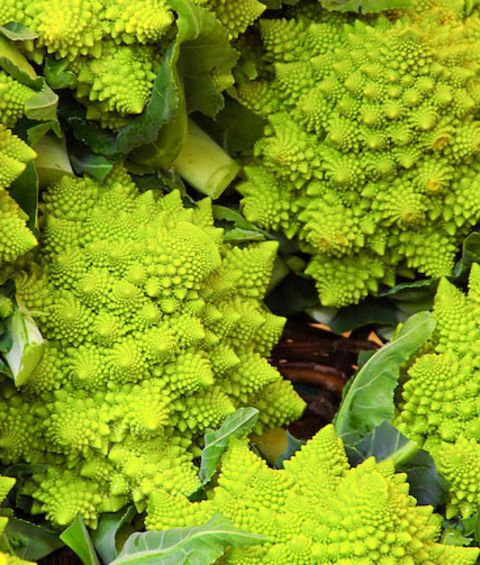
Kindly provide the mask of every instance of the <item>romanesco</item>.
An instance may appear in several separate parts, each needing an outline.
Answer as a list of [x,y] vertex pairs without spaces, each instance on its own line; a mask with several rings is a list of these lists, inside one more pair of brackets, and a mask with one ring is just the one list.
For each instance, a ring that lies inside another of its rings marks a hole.
[[459,514],[469,516],[480,506],[480,483],[477,470],[480,466],[480,407],[478,400],[480,389],[480,374],[478,370],[480,359],[480,349],[478,337],[480,313],[480,265],[474,264],[470,274],[469,291],[467,296],[445,279],[441,281],[436,295],[433,312],[436,320],[436,327],[433,338],[425,350],[417,357],[409,368],[405,381],[402,386],[398,412],[394,423],[403,433],[421,444],[425,442],[425,448],[431,452],[439,469],[451,483],[449,504],[447,508],[447,518]]
[[242,33],[262,15],[266,8],[265,4],[257,0],[194,0],[196,4],[205,7],[214,13],[217,19],[225,26],[228,31],[230,38],[235,38]]
[[277,245],[274,241],[234,248],[222,242],[223,230],[214,228],[210,201],[204,200],[194,208],[184,209],[177,191],[159,199],[150,191],[140,194],[124,169],[116,168],[101,186],[92,180],[65,176],[43,194],[42,236],[36,260],[15,276],[17,297],[31,312],[47,342],[44,355],[28,382],[18,390],[7,378],[1,384],[1,394],[7,401],[0,406],[0,460],[4,463],[47,463],[48,471],[35,475],[23,491],[35,499],[33,512],[44,512],[55,525],[66,525],[79,513],[93,527],[100,512],[114,511],[132,499],[141,511],[150,495],[161,487],[187,496],[200,486],[192,460],[205,427],[215,427],[238,406],[260,406],[267,402],[277,410],[261,413],[257,431],[286,423],[300,416],[304,403],[265,358],[281,334],[285,320],[270,313],[260,304],[269,280]]
[[253,160],[245,167],[247,179],[239,186],[246,218],[268,229],[281,230],[289,237],[298,236],[302,250],[314,256],[306,270],[316,281],[322,304],[342,307],[378,290],[379,283],[394,284],[396,274],[411,275],[414,270],[432,278],[450,274],[459,242],[480,218],[480,169],[477,158],[480,145],[480,123],[476,118],[480,105],[479,13],[464,18],[463,0],[423,0],[411,10],[365,19],[325,11],[322,7],[294,10],[289,18],[259,20],[265,59],[270,65],[261,78],[238,86],[238,100],[269,120],[263,136],[255,145]]
[[262,545],[231,550],[224,562],[229,564],[300,565],[336,563],[341,564],[418,565],[423,563],[433,565],[466,565],[475,563],[479,553],[478,548],[463,548],[438,543],[442,520],[430,506],[416,506],[416,500],[408,494],[409,489],[405,474],[395,474],[391,460],[378,464],[371,457],[354,469],[349,467],[341,440],[336,437],[333,425],[324,428],[286,463],[283,470],[274,470],[250,451],[246,440],[231,440],[229,450],[225,456],[217,486],[207,501],[192,504],[183,496],[159,492],[152,496],[148,506],[146,524],[148,529],[162,529],[203,524],[215,511],[224,514],[236,527],[265,536],[269,540]]
[[27,216],[9,194],[6,189],[24,170],[27,162],[32,160],[35,156],[35,152],[19,138],[8,129],[0,124],[0,268],[4,262],[12,262],[19,256],[31,250],[36,244],[36,239],[26,225]]
[[[86,106],[88,119],[98,120],[103,127],[119,129],[133,117],[142,113],[150,97],[155,77],[176,33],[175,19],[176,12],[168,0],[56,0],[6,0],[0,9],[0,25],[16,21],[38,34],[38,38],[23,45],[27,55],[37,63],[47,62],[45,66],[47,79],[60,88],[67,85],[74,89],[76,97]],[[227,43],[227,31],[233,39],[265,10],[265,5],[255,0],[194,0],[201,8],[209,11],[212,22],[208,25],[212,34],[218,36],[223,34]],[[232,85],[233,79],[230,72],[219,63],[211,72],[211,77],[219,92]],[[211,14],[215,15],[224,26],[214,30],[211,23],[216,23]],[[183,9],[189,9],[188,0]]]

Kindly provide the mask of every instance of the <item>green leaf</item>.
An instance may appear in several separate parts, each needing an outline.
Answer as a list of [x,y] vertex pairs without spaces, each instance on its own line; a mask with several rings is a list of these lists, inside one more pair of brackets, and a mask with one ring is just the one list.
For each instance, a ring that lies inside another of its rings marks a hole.
[[329,10],[333,10],[343,12],[351,12],[372,13],[396,9],[404,9],[412,6],[412,0],[320,0],[322,6]]
[[1,67],[16,80],[36,90],[40,89],[44,81],[42,78],[38,77],[34,69],[20,51],[2,35],[0,35],[0,67]]
[[99,565],[99,561],[97,556],[91,539],[87,529],[81,516],[77,515],[72,524],[65,529],[60,535],[60,539],[69,547],[70,547],[81,560],[84,565]]
[[38,153],[34,163],[39,179],[40,186],[47,186],[57,181],[65,174],[73,175],[73,171],[70,162],[65,141],[65,139],[59,138],[51,133],[46,133],[33,148]]
[[435,296],[439,280],[437,279],[425,279],[412,282],[405,282],[397,285],[380,295],[380,296],[393,301],[397,307],[404,313],[410,315],[418,312],[432,309]]
[[48,555],[65,544],[59,538],[58,532],[51,530],[39,525],[13,517],[15,518],[10,518],[5,529],[4,533],[14,550],[16,555],[22,559],[32,561],[36,561]]
[[49,86],[54,89],[61,89],[71,87],[76,87],[77,81],[75,74],[69,70],[70,64],[68,60],[64,59],[59,60],[52,57],[46,57],[43,72],[46,80]]
[[223,237],[224,242],[234,243],[240,243],[252,241],[265,241],[265,236],[257,230],[247,230],[239,228],[233,228],[233,229],[225,231],[224,238]]
[[357,465],[372,455],[378,462],[387,459],[392,459],[398,472],[403,472],[407,474],[410,487],[410,494],[415,497],[419,505],[427,505],[438,506],[444,502],[449,487],[448,483],[438,472],[432,457],[415,443],[407,438],[388,421],[384,421],[366,436],[346,449],[349,460],[352,465]]
[[24,171],[9,187],[8,192],[17,203],[28,216],[28,220],[27,224],[30,229],[35,229],[38,227],[37,216],[39,183],[36,169],[33,163],[28,163]]
[[98,554],[104,563],[111,563],[117,557],[118,553],[116,543],[117,532],[126,524],[129,523],[136,514],[136,510],[133,506],[129,506],[114,513],[105,513],[101,515],[97,529],[92,534],[92,538],[94,546]]
[[59,125],[58,121],[54,120],[42,122],[30,127],[26,130],[29,144],[33,146],[37,145],[40,141],[48,132],[52,131],[57,137],[61,137],[62,134]]
[[222,457],[227,448],[232,437],[238,438],[245,437],[253,428],[258,418],[259,410],[249,407],[239,409],[234,413],[226,417],[221,427],[217,430],[207,430],[204,436],[204,440],[205,446],[202,451],[199,475],[202,484],[206,484],[212,477],[215,473]]
[[224,553],[227,546],[238,547],[250,546],[267,541],[264,536],[248,533],[236,528],[223,515],[215,514],[206,525],[196,527],[175,529],[164,531],[153,531],[142,533],[134,533],[129,537],[117,559],[113,561],[111,565],[208,565],[215,563]]
[[89,152],[70,152],[70,160],[76,174],[80,175],[87,174],[99,181],[102,181],[110,172],[114,166],[115,162],[106,157]]
[[287,431],[287,446],[285,450],[275,461],[272,468],[279,469],[284,468],[284,462],[292,458],[299,449],[303,446],[305,442],[296,438]]
[[189,113],[199,111],[213,118],[224,106],[223,95],[217,90],[212,77],[212,70],[219,75],[229,74],[237,61],[239,54],[230,44],[226,29],[222,26],[211,12],[196,5],[189,0],[169,0],[178,14],[177,26],[178,30],[176,41],[178,51],[177,68],[183,84],[186,97],[186,104]]
[[72,131],[75,139],[91,148],[94,153],[100,154],[109,157],[120,156],[116,146],[116,138],[113,132],[102,129],[99,125],[94,122],[87,120],[85,116],[85,108],[68,95],[61,97],[58,111],[61,118]]
[[[175,59],[178,55],[176,44],[173,44],[166,53],[156,77],[150,99],[142,115],[134,119],[126,126],[120,130],[116,142],[116,151],[122,154],[130,153],[134,148],[143,147],[132,155],[133,160],[146,165],[156,162],[160,165],[166,165],[171,163],[180,151],[187,128],[186,108],[181,108],[183,95],[180,86],[180,81],[175,65]],[[175,124],[159,138],[162,127],[173,120]],[[163,142],[166,147],[161,147]]]
[[150,100],[143,114],[134,120],[119,132],[117,143],[117,150],[124,154],[131,152],[130,158],[140,164],[157,168],[170,166],[179,154],[185,142],[187,134],[187,113],[197,111],[213,116],[223,107],[223,96],[216,88],[211,75],[214,70],[219,73],[229,73],[237,59],[238,54],[230,45],[224,28],[210,12],[194,4],[189,0],[170,0],[178,15],[177,22],[177,37],[167,52],[157,75]]
[[318,304],[318,294],[316,290],[314,282],[310,279],[290,273],[284,279],[266,298],[266,304],[273,313],[283,316],[290,316],[315,308]]
[[232,223],[238,228],[249,230],[256,230],[262,233],[262,231],[255,227],[255,225],[247,221],[239,211],[235,209],[219,205],[212,205],[213,212],[215,220],[226,221]]
[[473,538],[463,536],[459,530],[452,528],[446,528],[442,534],[441,543],[446,545],[461,546],[467,546],[471,544]]
[[394,305],[385,300],[369,297],[358,304],[339,309],[329,324],[332,331],[339,334],[362,327],[373,324],[384,324],[391,325],[399,322]]
[[44,340],[39,330],[30,315],[21,308],[16,308],[11,316],[8,318],[6,327],[12,338],[12,348],[2,356],[7,363],[16,386],[19,387],[26,383],[42,358],[44,349]]
[[454,267],[453,276],[456,279],[460,280],[466,278],[469,272],[471,267],[474,262],[480,263],[480,232],[474,232],[465,238],[462,245],[462,255],[460,259]]
[[414,315],[404,323],[395,339],[383,347],[365,363],[356,375],[344,398],[334,421],[337,434],[343,439],[346,444],[353,444],[385,420],[392,420],[394,413],[394,391],[398,383],[401,366],[411,358],[416,351],[430,338],[435,326],[435,320],[430,312],[421,312]]
[[57,112],[58,97],[50,88],[44,80],[41,89],[32,97],[27,100],[25,104],[25,114],[28,118],[39,121],[49,121],[56,120]]
[[449,485],[447,481],[437,470],[433,459],[427,451],[420,450],[417,454],[408,461],[401,465],[398,470],[407,474],[410,487],[410,492],[417,500],[418,504],[425,505],[439,506],[445,502],[449,489]]
[[214,138],[216,142],[224,148],[230,155],[250,150],[253,146],[263,135],[264,128],[266,121],[253,112],[248,109],[233,98],[226,96],[224,108],[219,112],[215,119],[209,118],[200,113],[195,114],[195,121]]
[[19,23],[13,22],[9,22],[4,25],[0,26],[0,31],[5,37],[11,41],[27,41],[32,40],[38,37],[38,34],[31,31],[26,27]]

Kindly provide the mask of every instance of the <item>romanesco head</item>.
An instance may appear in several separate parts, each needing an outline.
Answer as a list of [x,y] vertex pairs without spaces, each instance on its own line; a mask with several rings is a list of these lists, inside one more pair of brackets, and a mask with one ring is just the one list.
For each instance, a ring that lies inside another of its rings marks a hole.
[[239,185],[246,218],[271,230],[283,230],[288,237],[297,236],[304,251],[314,256],[306,271],[316,280],[322,304],[337,307],[356,302],[377,289],[380,282],[394,284],[396,272],[415,271],[434,278],[450,274],[459,242],[480,217],[480,169],[478,163],[480,124],[476,117],[480,104],[480,77],[477,45],[480,37],[480,17],[477,12],[466,18],[458,3],[424,1],[411,10],[365,20],[316,8],[284,18],[259,20],[265,57],[274,73],[267,71],[261,79],[238,86],[238,99],[269,121],[263,136],[255,146],[253,160],[246,169],[247,179]]
[[340,439],[336,437],[333,425],[323,429],[286,463],[283,470],[273,470],[262,460],[250,451],[246,440],[232,440],[224,458],[218,484],[207,501],[191,504],[185,497],[160,492],[151,497],[147,512],[146,526],[150,529],[162,529],[203,524],[216,512],[224,514],[239,528],[265,536],[268,540],[260,546],[231,550],[224,561],[229,564],[302,565],[330,563],[347,564],[417,565],[422,564],[450,565],[454,563],[466,565],[475,563],[479,552],[478,548],[461,548],[438,543],[442,519],[428,506],[418,506],[410,494],[405,474],[395,474],[392,465],[385,462],[378,464],[371,457],[355,468],[350,468]]
[[5,127],[0,124],[0,267],[7,262],[12,262],[18,257],[31,250],[36,244],[36,238],[26,226],[27,216],[7,191],[10,184],[25,170],[26,164],[36,156],[35,152],[18,137]]
[[193,0],[196,4],[206,8],[213,12],[218,20],[224,25],[228,32],[230,38],[235,38],[242,33],[260,17],[266,8],[265,4],[257,0]]
[[[23,0],[5,0],[0,8],[0,25],[15,22],[21,23],[39,36],[24,45],[28,57],[38,64],[47,60],[45,71],[54,83],[58,68],[62,74],[61,83],[67,82],[80,102],[85,105],[87,119],[99,121],[102,127],[118,129],[143,112],[150,97],[155,78],[163,59],[177,32],[175,23],[176,13],[168,0]],[[257,0],[191,0],[209,12],[210,27],[215,24],[214,15],[225,28],[218,27],[216,33],[234,38],[263,13],[265,5]],[[212,69],[211,78],[219,92],[232,85],[233,79],[228,69]],[[9,88],[9,96],[18,102],[29,90],[20,86]],[[9,115],[2,112],[2,95],[4,79],[0,72],[0,121],[5,121]],[[184,8],[196,9],[187,2]]]
[[304,403],[265,358],[281,334],[284,320],[268,312],[261,302],[267,286],[276,251],[274,241],[235,247],[223,243],[223,231],[214,227],[210,202],[205,200],[186,210],[177,191],[159,199],[153,192],[140,193],[123,169],[114,169],[102,186],[90,179],[65,176],[43,194],[41,247],[33,262],[16,275],[17,298],[32,312],[47,343],[43,358],[24,387],[17,389],[8,381],[1,383],[1,393],[8,401],[0,406],[0,460],[7,464],[17,462],[48,463],[49,471],[35,476],[26,488],[35,501],[34,511],[43,512],[57,525],[68,524],[78,512],[93,526],[100,511],[113,511],[132,499],[141,510],[149,496],[161,487],[184,495],[194,492],[199,485],[192,459],[198,452],[198,442],[207,427],[215,427],[237,407],[275,405],[276,409],[261,413],[257,431],[289,422],[300,415]]
[[434,334],[426,350],[416,357],[409,368],[403,384],[395,423],[403,433],[421,443],[425,442],[425,448],[431,452],[439,469],[450,482],[450,497],[447,509],[448,518],[460,514],[465,517],[474,513],[480,504],[480,483],[477,470],[480,466],[480,405],[478,401],[480,390],[480,343],[478,337],[480,322],[480,265],[474,264],[471,271],[467,296],[445,279],[441,280],[435,299],[433,312],[436,322]]

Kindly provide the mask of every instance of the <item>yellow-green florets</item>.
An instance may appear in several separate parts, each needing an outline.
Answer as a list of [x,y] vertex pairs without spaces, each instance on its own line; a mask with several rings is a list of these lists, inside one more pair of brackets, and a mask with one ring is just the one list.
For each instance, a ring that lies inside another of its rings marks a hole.
[[197,451],[198,441],[207,427],[215,427],[239,406],[276,403],[278,410],[261,414],[257,431],[289,422],[300,415],[304,404],[265,358],[283,330],[283,320],[268,312],[262,304],[278,244],[272,241],[237,248],[222,243],[223,231],[214,227],[210,202],[206,199],[193,208],[184,209],[178,191],[159,199],[151,192],[140,193],[124,171],[116,168],[101,186],[92,180],[65,176],[43,194],[42,236],[36,260],[15,276],[17,298],[31,311],[47,343],[43,357],[28,381],[20,390],[7,380],[0,387],[6,402],[0,406],[0,459],[5,463],[48,463],[48,472],[34,476],[26,491],[35,499],[34,511],[46,513],[48,519],[60,526],[69,523],[78,512],[93,526],[100,512],[115,510],[132,499],[141,510],[149,496],[160,487],[188,496],[200,486],[192,460]]
[[395,424],[404,434],[424,445],[433,456],[438,468],[450,482],[449,502],[447,508],[447,518],[460,514],[465,517],[471,515],[480,505],[480,482],[478,478],[480,467],[480,405],[478,401],[480,390],[480,373],[478,369],[480,360],[479,332],[480,324],[480,265],[474,264],[470,273],[469,291],[467,296],[445,279],[441,281],[436,295],[433,312],[436,322],[435,332],[426,350],[412,362],[402,385]]
[[272,565],[359,564],[411,565],[424,564],[448,565],[457,564],[467,565],[475,563],[480,550],[445,545],[438,542],[441,528],[441,519],[430,506],[416,506],[404,474],[395,474],[392,462],[377,463],[371,457],[355,468],[350,468],[341,442],[336,436],[332,426],[327,426],[290,459],[282,470],[274,470],[249,450],[247,440],[232,440],[224,459],[217,485],[206,502],[191,503],[184,497],[160,492],[152,497],[147,509],[146,528],[159,530],[203,524],[215,513],[221,512],[238,528],[265,536],[267,541],[260,545],[228,551],[224,562],[230,564]]
[[0,125],[0,269],[3,263],[12,262],[20,256],[29,251],[36,245],[36,239],[27,226],[27,216],[7,191],[10,184],[19,177],[26,167],[26,163],[32,160],[36,154],[31,148],[4,126]]
[[238,99],[270,121],[262,138],[256,143],[253,162],[246,168],[247,180],[240,185],[246,218],[269,229],[284,231],[288,237],[298,236],[303,250],[314,256],[306,270],[316,281],[322,304],[339,307],[356,301],[377,290],[380,282],[392,284],[398,271],[416,271],[432,278],[450,274],[459,242],[480,217],[480,168],[477,161],[480,144],[480,122],[476,119],[480,105],[480,61],[477,48],[480,35],[480,16],[475,13],[466,18],[459,2],[440,3],[431,1],[418,4],[415,10],[396,12],[389,17],[364,19],[331,13],[319,7],[307,16],[259,20],[265,54],[274,75],[238,86]]

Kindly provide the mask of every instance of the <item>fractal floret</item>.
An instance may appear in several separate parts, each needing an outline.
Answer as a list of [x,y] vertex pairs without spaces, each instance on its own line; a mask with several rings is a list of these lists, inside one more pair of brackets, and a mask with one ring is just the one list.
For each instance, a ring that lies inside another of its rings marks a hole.
[[31,161],[35,156],[35,152],[19,138],[4,126],[0,125],[0,268],[4,262],[12,262],[21,255],[31,250],[36,244],[36,239],[26,225],[27,216],[7,191],[10,184],[24,171],[27,162]]
[[132,499],[141,511],[151,494],[160,487],[188,496],[200,486],[192,460],[198,453],[199,441],[207,427],[215,427],[238,407],[271,405],[275,410],[262,412],[256,432],[287,423],[300,415],[305,405],[292,388],[265,359],[283,331],[284,319],[269,313],[262,304],[276,252],[276,241],[236,247],[223,243],[223,230],[214,227],[210,200],[186,209],[177,191],[158,199],[152,191],[140,193],[121,167],[110,174],[101,186],[92,180],[65,176],[43,194],[41,248],[30,264],[15,276],[17,300],[29,310],[46,340],[43,357],[24,386],[16,389],[11,381],[3,380],[0,394],[9,401],[0,405],[0,460],[5,464],[25,462],[48,464],[48,471],[35,475],[23,490],[34,498],[34,512],[44,512],[52,523],[65,526],[79,513],[93,527],[100,512],[116,510]]
[[266,8],[265,4],[257,0],[194,0],[196,4],[203,6],[213,12],[218,20],[223,24],[228,31],[230,38],[235,38],[242,33],[262,15]]
[[[212,21],[205,24],[216,39],[223,35],[227,46],[227,33],[233,38],[260,16],[266,6],[256,0],[180,0],[173,2],[165,0],[47,0],[6,0],[0,8],[0,25],[16,21],[38,35],[36,39],[24,43],[23,47],[29,57],[36,63],[44,63],[45,76],[53,88],[72,87],[78,100],[85,105],[87,119],[97,120],[105,128],[118,129],[143,112],[150,97],[155,78],[163,59],[177,32],[175,21],[178,4],[185,12],[200,11],[199,19],[207,17]],[[219,92],[234,82],[228,69],[214,68],[210,76]],[[215,30],[215,17],[219,26]]]
[[480,147],[480,72],[479,59],[480,19],[478,12],[464,18],[464,1],[423,0],[412,9],[367,19],[329,12],[320,7],[291,12],[290,18],[259,20],[265,58],[270,64],[256,80],[239,85],[236,95],[242,103],[268,120],[263,137],[256,143],[253,156],[246,168],[246,180],[239,186],[246,218],[268,229],[283,231],[288,237],[297,237],[301,250],[313,256],[306,270],[316,281],[322,304],[343,307],[377,291],[380,283],[393,284],[397,275],[410,276],[417,272],[433,278],[450,274],[460,240],[480,218],[480,169],[477,158]]
[[236,527],[265,536],[266,542],[257,546],[231,550],[224,562],[229,564],[296,565],[333,564],[428,565],[467,565],[475,563],[480,550],[438,544],[442,521],[430,506],[416,506],[404,474],[395,474],[392,462],[376,463],[372,457],[355,468],[350,469],[341,440],[336,437],[333,425],[324,428],[285,464],[285,469],[274,470],[250,450],[246,440],[231,440],[229,449],[224,458],[217,486],[207,501],[192,504],[183,496],[159,493],[151,497],[146,522],[148,529],[163,529],[203,524],[215,513],[221,513],[231,520]]
[[447,518],[460,514],[465,517],[471,515],[480,506],[480,406],[479,399],[480,387],[480,342],[478,338],[480,325],[480,265],[474,264],[470,275],[468,295],[464,294],[444,278],[440,283],[435,300],[434,315],[436,322],[435,332],[425,351],[412,362],[402,386],[395,424],[406,435],[424,445],[433,456],[438,468],[450,482],[450,499],[447,508]]

